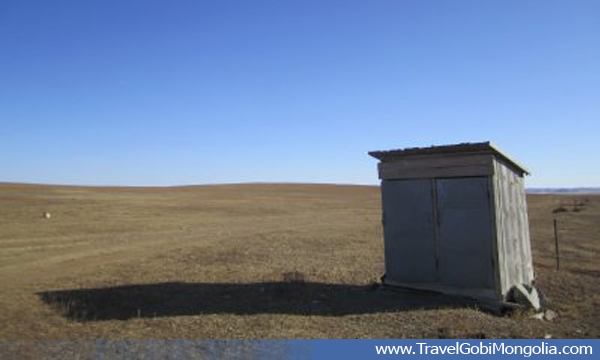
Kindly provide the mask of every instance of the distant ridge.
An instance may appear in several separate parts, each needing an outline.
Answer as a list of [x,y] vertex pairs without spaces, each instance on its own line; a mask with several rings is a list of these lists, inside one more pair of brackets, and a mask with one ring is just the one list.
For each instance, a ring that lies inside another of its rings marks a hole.
[[526,193],[533,194],[563,194],[567,195],[572,194],[600,194],[600,187],[583,187],[579,188],[530,188],[526,189]]

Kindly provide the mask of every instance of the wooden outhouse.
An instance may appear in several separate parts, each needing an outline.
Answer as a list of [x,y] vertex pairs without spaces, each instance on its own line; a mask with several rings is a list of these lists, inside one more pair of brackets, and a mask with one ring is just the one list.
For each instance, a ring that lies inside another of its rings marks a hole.
[[504,300],[511,287],[518,284],[532,285],[533,274],[524,180],[527,170],[488,142],[482,142],[385,151],[373,151],[368,153],[379,160],[378,170],[381,183],[385,252],[385,284]]

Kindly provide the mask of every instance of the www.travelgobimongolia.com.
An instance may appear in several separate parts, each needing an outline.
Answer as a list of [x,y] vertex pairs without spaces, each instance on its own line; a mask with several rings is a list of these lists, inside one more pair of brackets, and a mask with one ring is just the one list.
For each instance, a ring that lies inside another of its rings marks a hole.
[[375,346],[376,353],[382,355],[386,354],[391,355],[412,355],[417,354],[421,355],[432,354],[430,355],[445,354],[453,355],[460,354],[472,354],[476,355],[495,354],[511,355],[513,354],[526,356],[537,355],[568,354],[577,355],[592,355],[592,346],[564,346],[560,348],[542,341],[541,345],[506,345],[503,343],[486,343],[472,344],[468,342],[456,342],[456,345],[428,345],[424,343],[416,343],[419,347],[407,346]]

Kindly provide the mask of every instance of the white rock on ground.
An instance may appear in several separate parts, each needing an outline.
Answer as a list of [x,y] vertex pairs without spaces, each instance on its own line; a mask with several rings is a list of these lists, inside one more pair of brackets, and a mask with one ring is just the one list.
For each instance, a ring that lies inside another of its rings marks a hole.
[[548,321],[552,321],[558,317],[557,313],[551,310],[547,309],[544,313],[544,320]]

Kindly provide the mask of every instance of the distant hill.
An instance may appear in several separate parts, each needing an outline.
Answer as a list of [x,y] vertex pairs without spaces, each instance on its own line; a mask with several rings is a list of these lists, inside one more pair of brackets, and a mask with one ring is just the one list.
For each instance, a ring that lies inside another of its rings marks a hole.
[[567,195],[574,194],[574,195],[579,194],[600,194],[600,187],[583,187],[579,188],[529,188],[525,191],[530,194],[563,194]]

